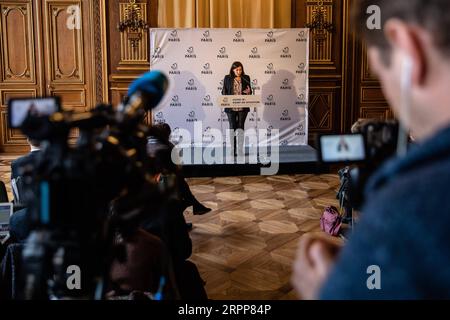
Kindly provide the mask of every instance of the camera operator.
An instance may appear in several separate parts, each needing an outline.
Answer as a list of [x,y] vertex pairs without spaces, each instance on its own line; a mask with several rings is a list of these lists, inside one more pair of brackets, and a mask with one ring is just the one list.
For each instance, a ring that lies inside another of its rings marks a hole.
[[[163,190],[151,179],[155,171],[147,152],[148,127],[142,123],[146,113],[160,102],[167,88],[167,78],[160,72],[154,71],[145,74],[130,85],[128,98],[116,109],[109,105],[99,105],[85,113],[63,112],[58,97],[13,99],[8,102],[9,126],[21,130],[27,137],[45,142],[45,147],[36,164],[27,170],[25,200],[33,227],[25,242],[13,256],[18,259],[5,262],[1,269],[15,270],[17,260],[21,273],[14,273],[10,282],[13,286],[5,294],[12,298],[31,299],[103,299],[108,289],[118,290],[118,294],[135,290],[153,293],[158,288],[155,298],[170,298],[178,295],[166,295],[170,286],[170,260],[165,252],[160,240],[139,228],[142,222],[157,222],[160,217],[171,217],[177,203],[172,197],[173,189],[169,186]],[[67,284],[67,266],[76,265],[83,272],[79,290],[73,291]],[[80,133],[76,145],[69,146],[69,133],[72,128],[78,128]],[[160,227],[160,234],[166,236],[165,227],[171,228],[171,224]],[[193,245],[189,242],[188,251],[189,256]],[[27,108],[34,111],[23,115]],[[184,218],[182,227],[186,229]]]
[[22,199],[24,195],[24,180],[23,171],[26,167],[35,165],[41,153],[41,147],[40,149],[41,142],[33,139],[27,139],[27,141],[30,146],[30,151],[28,154],[18,158],[11,163],[11,184],[14,197],[14,206],[19,209],[10,217],[10,234],[13,241],[21,241],[25,240],[29,233],[31,227],[29,213],[27,208],[23,206]]
[[[181,197],[186,208],[192,206],[194,215],[202,215],[207,213],[211,211],[211,208],[206,207],[199,202],[192,193],[189,186],[186,181],[181,171],[177,165],[173,163],[172,158],[168,158],[163,160],[167,161],[166,162],[166,166],[168,170],[176,174],[178,183],[179,191]],[[161,124],[156,124],[152,126],[151,131],[153,136],[152,138],[157,140],[161,143],[168,147],[171,155],[174,144],[170,140],[171,130],[170,126],[166,122]],[[148,149],[151,153],[152,143],[148,143]]]
[[149,142],[147,149],[150,157],[153,161],[153,170],[158,174],[154,177],[159,181],[161,188],[165,189],[176,190],[172,195],[173,199],[165,211],[160,212],[158,216],[150,218],[143,222],[142,228],[154,235],[158,236],[166,245],[170,254],[177,286],[181,299],[206,300],[207,296],[203,286],[203,282],[195,264],[187,260],[192,255],[192,242],[188,232],[190,228],[186,223],[183,213],[186,207],[185,202],[180,184],[187,184],[184,179],[180,174],[178,169],[171,159],[171,154],[173,146],[168,139],[170,134],[170,126],[168,131],[166,126],[157,125],[151,128]]
[[11,162],[11,183],[13,191],[14,199],[15,203],[22,203],[20,198],[22,192],[23,194],[21,179],[23,178],[21,172],[25,166],[32,165],[36,160],[39,156],[41,152],[40,146],[41,142],[36,140],[31,139],[27,139],[27,141],[30,146],[30,152],[26,155],[22,156]]
[[[416,144],[403,156],[386,163],[372,176],[365,189],[366,202],[362,210],[361,218],[352,236],[341,252],[339,247],[327,237],[315,235],[305,235],[300,241],[292,282],[300,297],[307,299],[450,299],[450,245],[448,241],[448,226],[450,222],[449,186],[450,156],[450,98],[448,91],[450,84],[450,44],[448,12],[450,8],[450,2],[446,0],[359,0],[355,13],[355,21],[367,40],[372,70],[377,74],[383,86],[384,93],[397,117],[405,128],[411,131]],[[380,8],[383,30],[368,30],[366,10],[375,4]],[[370,285],[371,270],[379,270],[380,284],[375,286]]]

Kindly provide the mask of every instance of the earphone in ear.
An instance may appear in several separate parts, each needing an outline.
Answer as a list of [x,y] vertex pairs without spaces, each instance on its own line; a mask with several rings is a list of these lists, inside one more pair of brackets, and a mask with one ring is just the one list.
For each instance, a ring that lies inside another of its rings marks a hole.
[[411,102],[411,98],[413,69],[414,66],[412,58],[410,56],[406,56],[402,61],[401,80],[401,87],[400,118],[400,122],[399,135],[397,145],[397,156],[404,156],[407,152],[408,140],[409,132],[408,127],[410,124]]

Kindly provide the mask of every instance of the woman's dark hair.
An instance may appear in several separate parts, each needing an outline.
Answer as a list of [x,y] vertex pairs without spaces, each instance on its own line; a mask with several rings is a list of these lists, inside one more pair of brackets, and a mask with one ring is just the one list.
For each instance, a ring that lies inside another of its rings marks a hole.
[[152,136],[159,139],[164,142],[165,142],[169,141],[171,132],[171,129],[169,125],[165,123],[158,123],[160,124],[155,124],[150,128],[149,133]]
[[246,75],[245,74],[244,68],[241,62],[237,61],[235,63],[234,61],[231,67],[229,75],[232,77],[230,78],[235,78],[235,74],[234,74],[233,70],[239,67],[243,68],[242,69],[242,75]]

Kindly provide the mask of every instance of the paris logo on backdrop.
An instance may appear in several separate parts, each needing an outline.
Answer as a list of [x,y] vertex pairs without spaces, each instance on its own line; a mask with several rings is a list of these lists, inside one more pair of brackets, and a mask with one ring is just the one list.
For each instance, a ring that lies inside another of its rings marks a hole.
[[199,120],[196,118],[196,114],[195,111],[191,110],[193,111],[190,111],[187,118],[186,117],[186,122],[196,122]]
[[217,55],[217,59],[228,59],[229,57],[227,53],[226,52],[226,47],[221,47],[219,50],[219,54]]
[[183,139],[182,135],[180,133],[180,129],[179,127],[175,127],[172,131],[170,137],[170,141],[176,145],[180,143]]
[[250,112],[248,119],[249,122],[254,123],[256,122],[256,119],[259,123],[261,120],[258,116],[257,118],[257,112]]
[[161,54],[161,49],[160,47],[156,47],[154,50],[154,52],[152,56],[153,59],[164,59],[164,55]]
[[213,105],[212,100],[211,102],[211,97],[210,95],[206,95],[203,100],[202,105],[202,106],[207,107],[212,107]]
[[308,34],[307,31],[302,30],[302,31],[299,32],[297,36],[298,36],[296,40],[298,42],[307,42],[307,38]]
[[215,141],[215,137],[212,133],[211,131],[211,127],[208,126],[208,127],[204,129],[203,134],[203,142],[207,142],[211,143]]
[[259,90],[261,90],[261,87],[259,85],[258,78],[257,80],[256,78],[252,80],[252,87],[254,91]]
[[178,69],[178,65],[177,63],[173,63],[170,68],[172,70],[169,70],[169,75],[179,75],[181,74],[179,70]]
[[208,75],[212,75],[213,73],[213,71],[211,69],[210,63],[207,63],[203,65],[203,71],[202,69],[201,74]]
[[291,121],[291,118],[289,114],[289,110],[285,109],[286,110],[283,110],[281,114],[280,121]]
[[285,79],[282,81],[282,85],[280,86],[280,90],[292,90],[292,85],[291,87],[289,79]]
[[198,89],[195,85],[195,81],[194,79],[190,79],[188,82],[187,87],[186,85],[185,91],[197,91]]
[[274,67],[273,63],[269,63],[267,66],[267,71],[266,69],[265,74],[270,74],[275,75],[276,73],[275,69],[274,71]]
[[271,31],[267,33],[267,36],[265,40],[266,43],[275,43],[276,41],[276,39],[274,37],[274,33],[275,32]]
[[306,98],[304,93],[301,93],[297,96],[296,105],[300,105],[301,106],[306,105]]
[[299,74],[306,74],[307,72],[306,68],[306,64],[302,62],[303,63],[300,63],[297,67],[296,73]]
[[203,32],[203,37],[201,38],[201,42],[205,42],[212,43],[213,41],[213,40],[210,36],[210,32],[209,30],[205,30],[207,31]]
[[265,133],[265,137],[271,137],[272,135],[272,130],[275,128],[271,125],[269,126],[268,126]]
[[245,41],[245,40],[242,35],[242,31],[240,30],[235,33],[235,39],[234,37],[233,42],[244,43]]
[[188,59],[193,59],[197,58],[197,57],[194,51],[194,47],[192,46],[187,49],[187,53],[185,54],[185,58]]
[[222,92],[223,86],[224,84],[224,80],[221,80],[219,83],[219,85],[217,89],[218,91]]
[[172,98],[172,100],[170,104],[171,107],[181,107],[181,104],[179,100],[179,96],[178,95],[174,95]]
[[264,104],[266,106],[276,106],[276,104],[273,94],[269,94],[271,95],[268,95],[266,100]]
[[228,122],[228,117],[226,112],[224,110],[223,112],[222,110],[221,115],[218,119],[217,122],[219,123]]
[[297,136],[305,136],[306,134],[304,126],[305,125],[301,123],[295,128],[295,132],[294,135]]
[[156,120],[153,122],[158,123],[164,123],[166,122],[164,116],[163,112],[159,111],[161,112],[156,113],[155,116],[154,120]]
[[282,51],[282,55],[281,53],[280,58],[285,59],[287,58],[290,59],[292,58],[292,55],[288,52],[290,51],[289,47],[285,47]]
[[177,30],[173,30],[170,34],[170,36],[168,40],[170,42],[179,42],[181,41],[179,37],[178,36],[178,32]]
[[259,53],[258,54],[258,49],[259,48],[255,47],[251,49],[251,52],[249,56],[249,59],[260,59],[261,57]]

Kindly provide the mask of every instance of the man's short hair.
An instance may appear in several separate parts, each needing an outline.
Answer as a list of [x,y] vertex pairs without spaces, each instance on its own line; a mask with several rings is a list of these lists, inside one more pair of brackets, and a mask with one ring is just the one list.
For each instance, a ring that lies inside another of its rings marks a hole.
[[41,141],[36,140],[32,139],[27,139],[29,144],[34,147],[39,148],[41,144]]
[[397,18],[406,22],[419,25],[429,31],[434,37],[434,41],[437,47],[441,49],[442,53],[450,57],[450,0],[358,0],[353,13],[353,19],[358,29],[367,42],[369,46],[374,46],[386,52],[390,52],[390,46],[384,35],[383,30],[374,29],[370,30],[367,26],[367,21],[370,16],[367,10],[370,6],[375,5],[379,7],[381,11],[381,23],[382,27],[390,18]]

